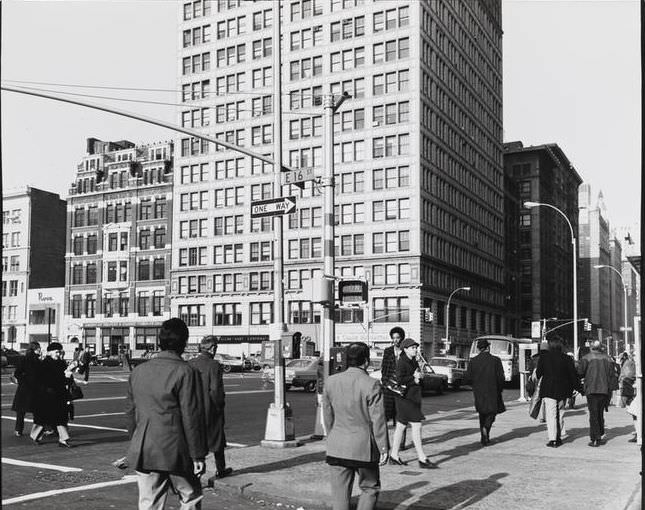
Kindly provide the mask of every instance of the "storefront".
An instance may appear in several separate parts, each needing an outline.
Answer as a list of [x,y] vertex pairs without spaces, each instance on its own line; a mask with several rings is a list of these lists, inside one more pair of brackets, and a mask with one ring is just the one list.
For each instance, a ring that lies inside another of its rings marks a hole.
[[24,343],[21,343],[20,348],[23,349],[27,347],[29,342],[37,341],[44,346],[51,342],[65,342],[62,333],[62,320],[64,296],[64,288],[60,287],[56,288],[29,289],[27,293],[27,325]]

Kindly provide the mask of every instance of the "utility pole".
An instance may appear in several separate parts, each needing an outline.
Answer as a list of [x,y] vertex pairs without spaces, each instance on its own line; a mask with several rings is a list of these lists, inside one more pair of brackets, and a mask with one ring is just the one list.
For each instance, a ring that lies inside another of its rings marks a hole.
[[[266,447],[288,447],[299,446],[299,442],[295,440],[295,433],[291,416],[291,411],[285,400],[285,372],[284,359],[282,351],[282,333],[286,331],[284,317],[283,249],[283,223],[281,214],[273,217],[273,232],[274,236],[273,251],[274,282],[273,319],[269,332],[274,348],[274,402],[268,407],[264,441],[260,443]],[[273,192],[274,198],[282,198],[281,172],[282,168],[282,117],[281,94],[281,1],[273,1],[273,113],[274,117],[273,128],[273,148],[274,169]]]
[[[333,116],[345,100],[351,97],[346,91],[335,103],[333,95],[325,95],[323,99],[324,119],[323,131],[325,151],[323,164],[324,172],[320,182],[323,188],[323,229],[322,238],[323,260],[323,280],[335,282],[334,211],[334,133]],[[330,373],[330,357],[335,338],[335,324],[334,320],[335,306],[335,286],[323,282],[329,294],[327,303],[323,305],[323,315],[321,323],[321,333],[322,343],[321,354],[323,362],[323,388]],[[322,421],[322,398],[320,390],[317,395],[317,408],[316,412],[314,437],[320,437],[326,435]]]

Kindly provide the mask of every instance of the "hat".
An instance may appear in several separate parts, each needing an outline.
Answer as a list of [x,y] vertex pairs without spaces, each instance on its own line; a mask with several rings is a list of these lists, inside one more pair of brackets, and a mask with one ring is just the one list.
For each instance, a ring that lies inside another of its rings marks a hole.
[[400,342],[399,347],[399,348],[403,349],[407,348],[411,346],[419,346],[419,343],[414,340],[411,338],[405,338],[404,340]]
[[61,344],[57,342],[51,342],[47,347],[47,352],[54,351],[63,350],[63,348]]
[[479,350],[483,350],[490,346],[490,344],[488,340],[486,339],[481,339],[477,341],[477,349]]

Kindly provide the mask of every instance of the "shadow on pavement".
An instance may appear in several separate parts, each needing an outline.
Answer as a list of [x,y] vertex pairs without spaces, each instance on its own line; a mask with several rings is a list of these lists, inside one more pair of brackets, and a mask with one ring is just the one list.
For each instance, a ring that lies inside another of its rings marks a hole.
[[283,469],[286,469],[306,464],[324,462],[327,453],[323,451],[299,456],[290,459],[263,464],[255,466],[251,466],[234,471],[234,475],[241,475],[251,473],[261,473],[272,472]]
[[440,435],[429,438],[422,440],[422,444],[440,443],[438,442],[446,441],[479,432],[479,428],[465,428],[463,429],[451,430]]
[[503,486],[498,480],[508,476],[508,473],[500,472],[483,479],[471,479],[463,480],[453,484],[441,487],[423,494],[413,494],[412,490],[421,488],[430,482],[419,482],[391,491],[384,491],[380,493],[378,508],[392,510],[404,503],[407,510],[444,510],[458,508],[465,508],[478,502]]

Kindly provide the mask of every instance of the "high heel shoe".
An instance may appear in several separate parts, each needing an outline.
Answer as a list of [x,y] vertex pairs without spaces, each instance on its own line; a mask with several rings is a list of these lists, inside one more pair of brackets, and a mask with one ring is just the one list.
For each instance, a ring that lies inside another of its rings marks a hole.
[[58,446],[64,448],[72,448],[72,446],[66,441],[61,441],[59,440],[58,442]]
[[418,463],[420,468],[427,469],[437,469],[438,467],[437,465],[433,463],[428,459],[423,460],[419,460]]
[[402,459],[398,459],[391,457],[389,459],[389,464],[394,465],[404,466],[407,465],[407,462],[400,460]]

